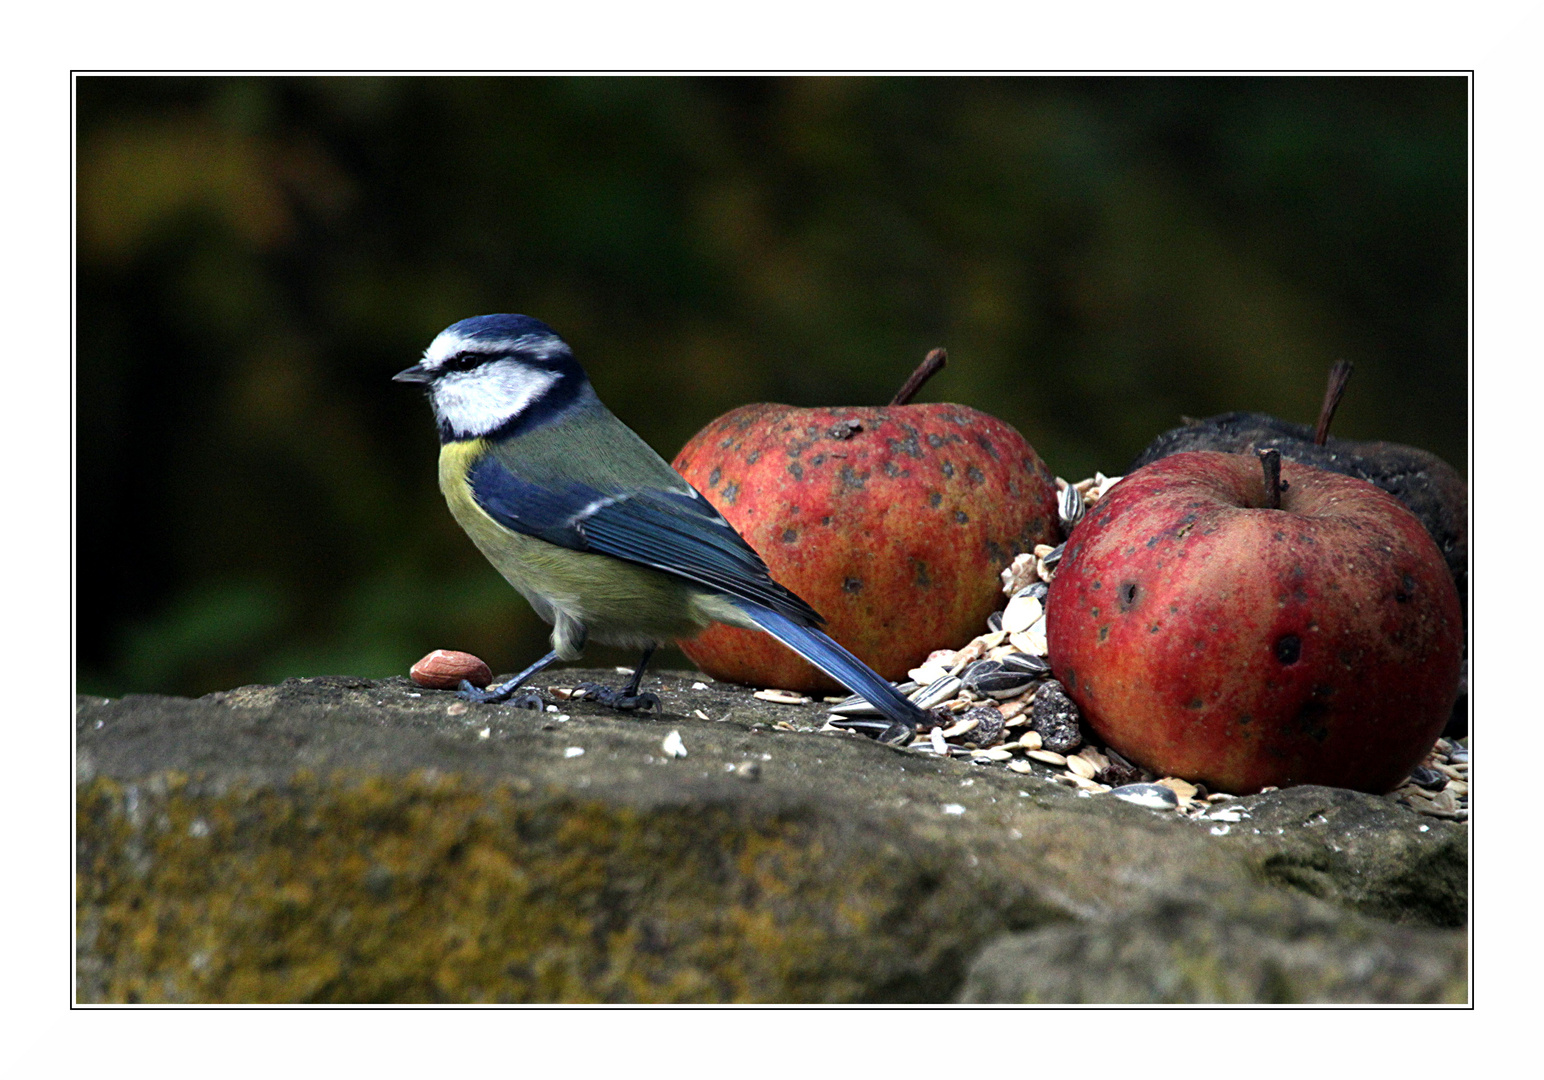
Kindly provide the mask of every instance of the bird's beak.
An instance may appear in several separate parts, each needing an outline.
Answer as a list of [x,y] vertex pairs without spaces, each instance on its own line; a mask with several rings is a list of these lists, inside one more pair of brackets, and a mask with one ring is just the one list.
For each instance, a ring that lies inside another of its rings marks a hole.
[[431,381],[434,375],[421,364],[416,364],[413,366],[405,369],[392,377],[392,381],[407,383],[425,384]]

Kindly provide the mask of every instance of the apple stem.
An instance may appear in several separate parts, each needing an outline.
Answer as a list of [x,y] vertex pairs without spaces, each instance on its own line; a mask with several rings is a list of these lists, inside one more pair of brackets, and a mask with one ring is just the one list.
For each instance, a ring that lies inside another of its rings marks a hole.
[[1263,466],[1267,508],[1277,510],[1281,509],[1281,493],[1285,485],[1280,481],[1281,459],[1279,450],[1272,448],[1256,450]]
[[907,404],[930,378],[947,364],[947,351],[940,347],[931,350],[890,401],[890,406],[899,406]]
[[1327,440],[1329,428],[1353,369],[1353,364],[1343,359],[1336,362],[1329,374],[1328,381],[1315,434],[1315,445],[1323,446]]

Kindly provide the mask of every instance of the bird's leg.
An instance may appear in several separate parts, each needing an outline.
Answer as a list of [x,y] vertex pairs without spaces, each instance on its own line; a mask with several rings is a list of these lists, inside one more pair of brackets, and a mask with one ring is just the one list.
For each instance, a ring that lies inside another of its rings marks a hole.
[[658,714],[661,710],[661,704],[657,696],[651,693],[639,693],[639,687],[644,670],[657,647],[652,645],[647,648],[626,685],[619,690],[596,683],[582,683],[576,688],[586,698],[619,710],[651,710]]
[[528,692],[510,700],[515,691],[525,682],[558,659],[558,651],[554,649],[505,683],[494,685],[485,690],[476,687],[466,680],[461,681],[458,696],[468,701],[476,703],[490,703],[507,702],[515,707],[541,710],[546,703],[537,692]]

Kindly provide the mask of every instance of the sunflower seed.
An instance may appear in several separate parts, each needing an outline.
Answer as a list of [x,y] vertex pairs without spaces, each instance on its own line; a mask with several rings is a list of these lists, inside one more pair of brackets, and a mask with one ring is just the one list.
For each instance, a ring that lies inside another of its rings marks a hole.
[[1018,746],[1026,750],[1040,750],[1043,746],[1043,741],[1041,735],[1037,732],[1030,730],[1022,734],[1017,743]]
[[1032,766],[1026,761],[1019,759],[1009,761],[1007,768],[1017,773],[1026,774],[1032,774],[1034,770]]
[[855,695],[827,708],[831,715],[839,717],[870,717],[882,715],[878,709],[861,697]]
[[1019,696],[1038,679],[1038,675],[1027,671],[1007,669],[1002,661],[982,660],[973,665],[964,675],[964,687],[972,693],[998,700],[1005,700]]
[[1139,783],[1125,785],[1113,788],[1110,793],[1118,798],[1150,809],[1161,810],[1174,810],[1178,808],[1179,802],[1177,797],[1171,789],[1156,784]]
[[945,675],[924,688],[909,695],[909,699],[920,708],[927,710],[948,701],[954,697],[963,684],[961,679],[955,676]]
[[1038,677],[1050,676],[1051,668],[1047,659],[1043,656],[1020,652],[1014,652],[1003,658],[1000,662],[1005,670],[1013,670],[1025,672]]
[[[860,695],[854,694],[828,705],[827,711],[834,715],[848,717],[865,717],[882,715],[880,711]],[[917,689],[918,684],[912,680],[896,685],[896,690],[903,695],[908,695]]]
[[1437,769],[1419,766],[1412,771],[1408,782],[1429,790],[1440,790],[1445,786],[1449,778],[1442,772]]
[[1058,503],[1058,511],[1060,522],[1064,532],[1070,532],[1082,518],[1085,512],[1085,503],[1082,493],[1074,485],[1068,485],[1062,490]]
[[987,617],[987,625],[990,631],[995,632],[1003,631],[1003,615],[1001,611],[994,611]]

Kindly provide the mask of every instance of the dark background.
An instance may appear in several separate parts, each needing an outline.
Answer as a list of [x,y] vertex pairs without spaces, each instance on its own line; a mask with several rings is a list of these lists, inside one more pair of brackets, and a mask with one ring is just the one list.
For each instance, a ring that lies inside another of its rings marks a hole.
[[[390,382],[446,324],[475,313],[522,312],[550,322],[574,347],[603,400],[668,459],[699,427],[735,405],[766,399],[800,405],[884,403],[930,346],[947,345],[952,363],[918,398],[962,402],[1012,422],[1064,478],[1119,472],[1152,437],[1188,417],[1248,408],[1311,424],[1330,363],[1343,356],[1357,365],[1335,434],[1421,445],[1467,471],[1467,82],[1461,78],[244,78],[86,77],[77,80],[76,592],[79,689],[198,693],[296,674],[398,674],[431,647],[469,648],[509,672],[544,651],[545,629],[454,526],[435,486],[436,438],[422,394]],[[592,649],[599,663],[634,658]]]

